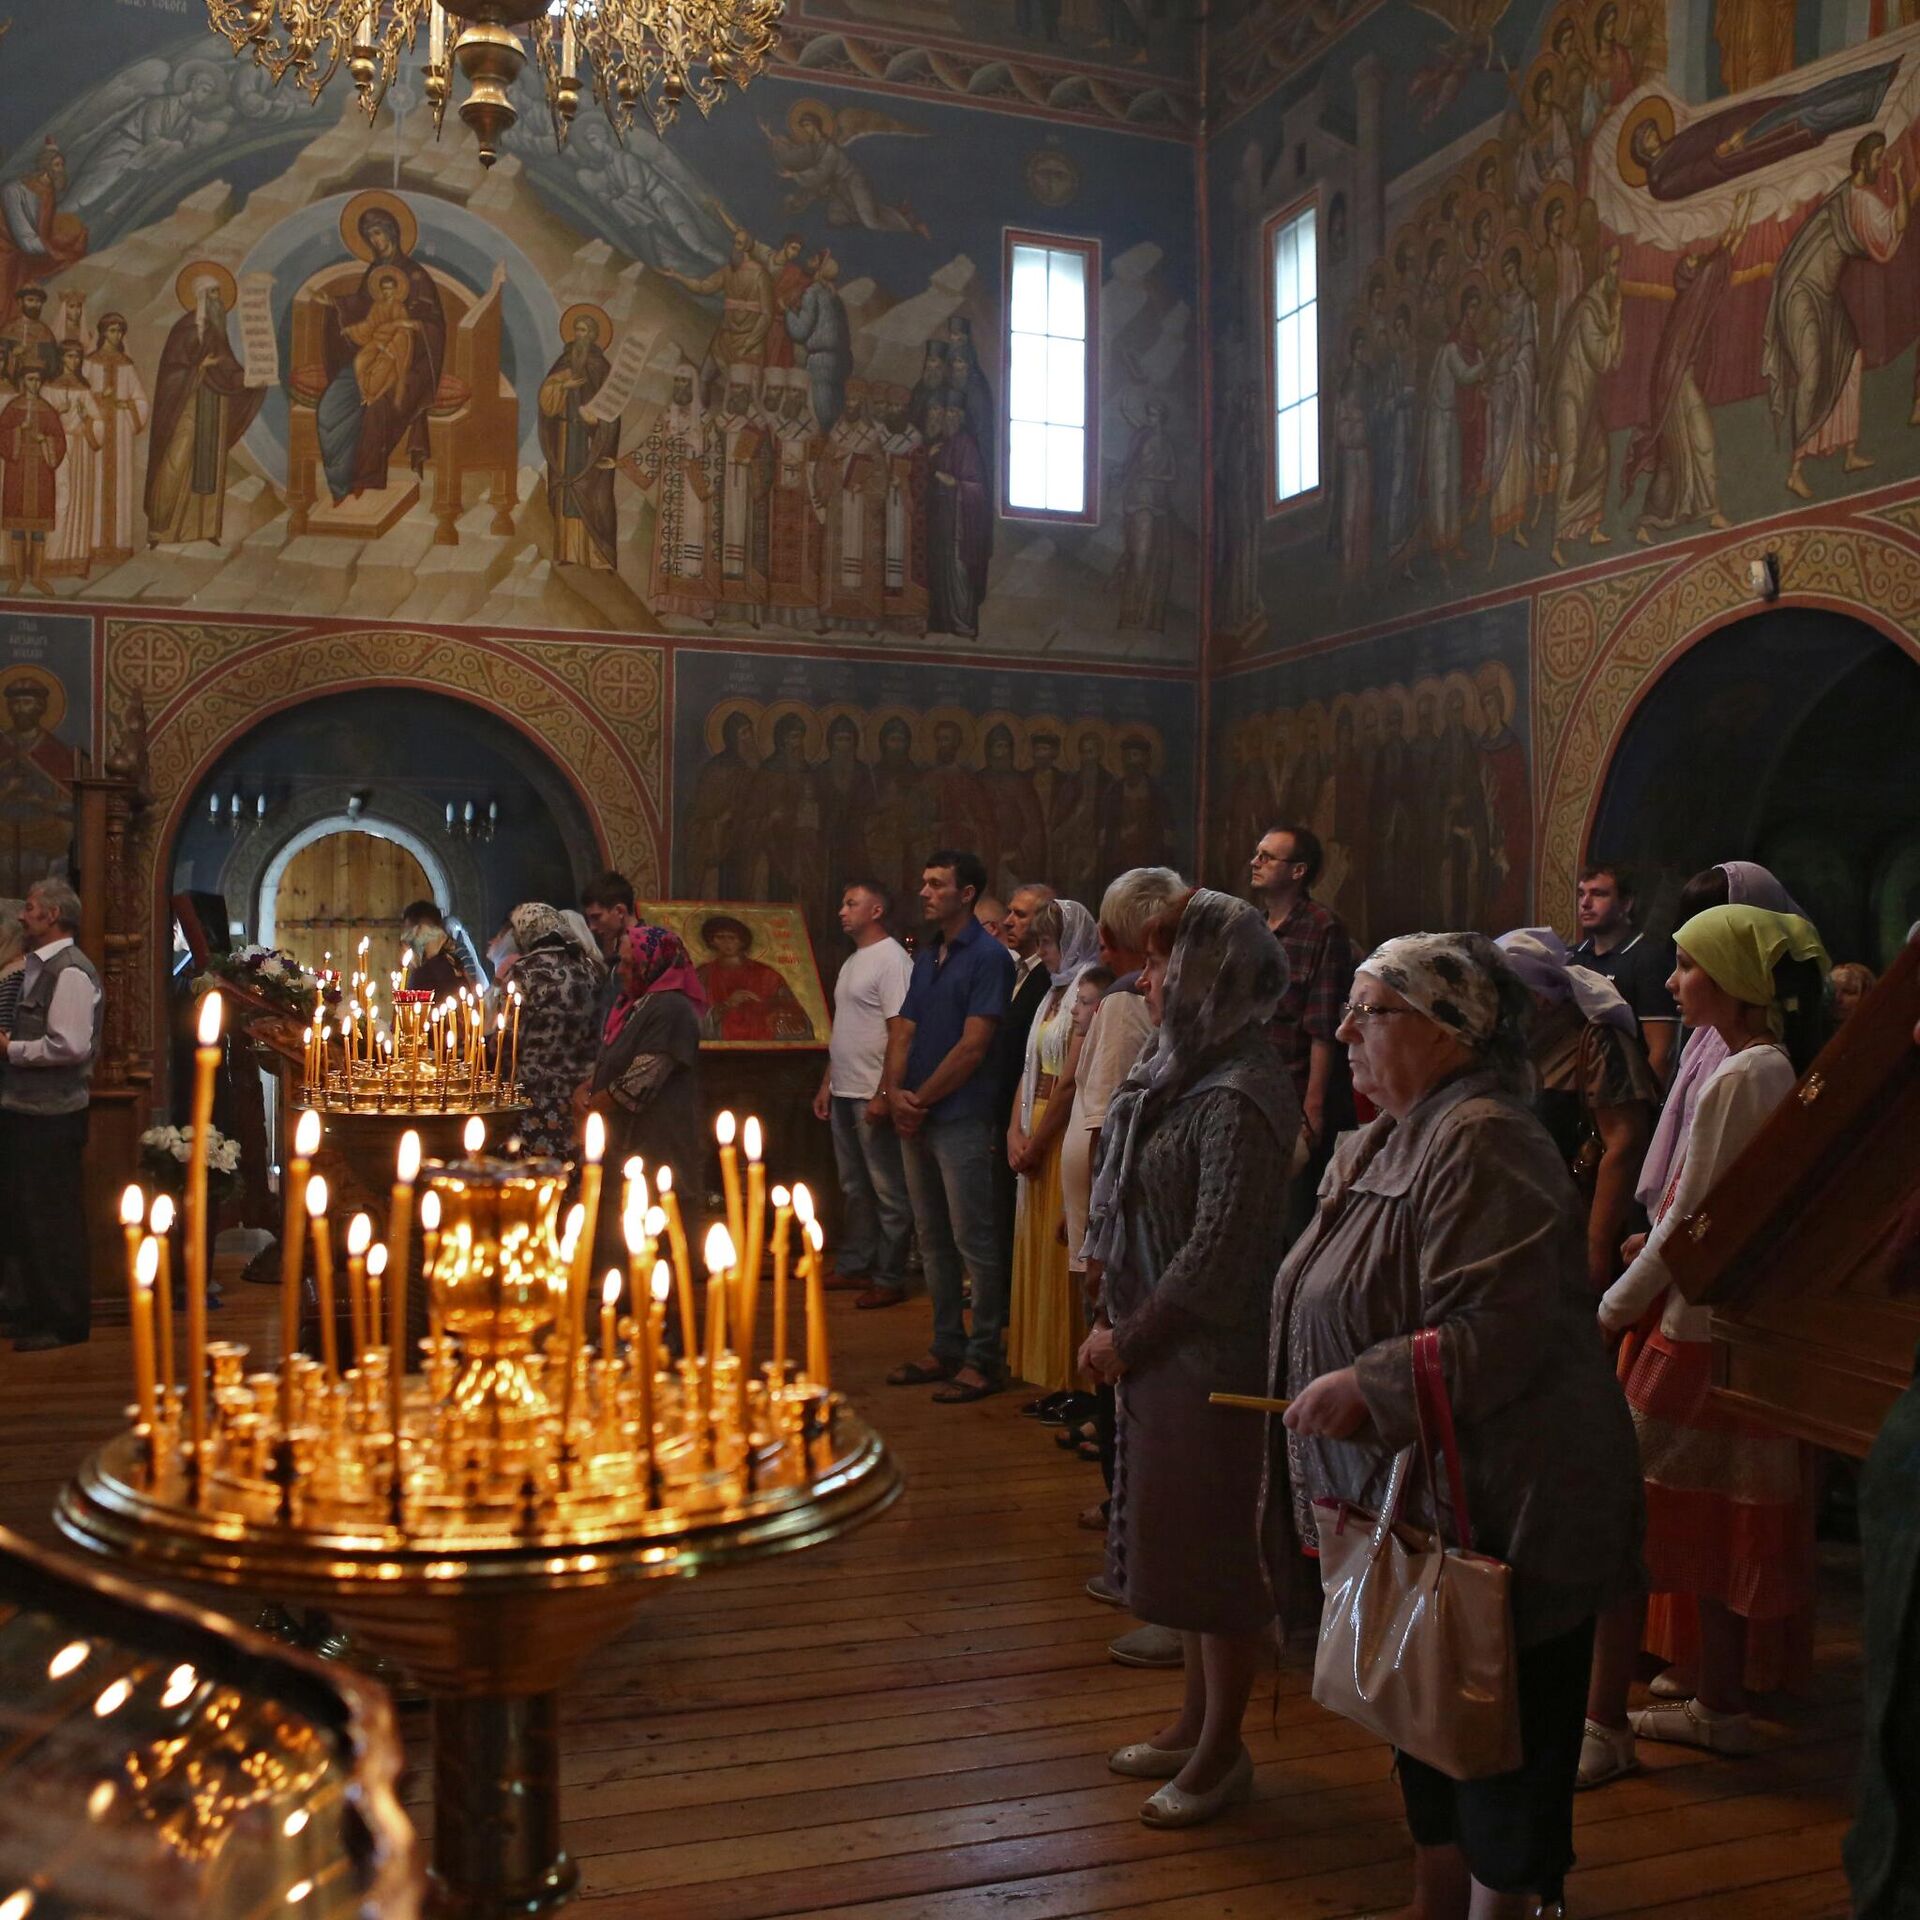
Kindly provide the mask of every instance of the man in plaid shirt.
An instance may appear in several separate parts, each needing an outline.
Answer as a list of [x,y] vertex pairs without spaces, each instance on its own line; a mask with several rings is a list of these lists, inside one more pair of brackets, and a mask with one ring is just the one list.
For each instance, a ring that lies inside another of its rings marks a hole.
[[1304,826],[1278,825],[1264,833],[1251,859],[1251,889],[1289,963],[1289,982],[1268,1032],[1292,1075],[1310,1137],[1309,1197],[1330,1153],[1333,1134],[1353,1122],[1345,1048],[1334,1038],[1355,976],[1356,958],[1349,934],[1336,914],[1311,897],[1311,887],[1321,872],[1324,856],[1319,838]]

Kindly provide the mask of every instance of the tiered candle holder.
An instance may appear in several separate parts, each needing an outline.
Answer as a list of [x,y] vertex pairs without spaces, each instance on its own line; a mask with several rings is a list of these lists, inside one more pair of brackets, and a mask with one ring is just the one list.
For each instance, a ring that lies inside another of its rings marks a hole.
[[520,994],[510,988],[505,1006],[489,1022],[479,1001],[467,992],[436,1002],[430,992],[393,989],[391,1021],[381,1021],[375,1001],[357,973],[336,1025],[329,1027],[318,1009],[304,1036],[298,1105],[336,1113],[420,1114],[490,1112],[522,1105],[517,1079]]
[[[151,1240],[134,1251],[137,1423],[93,1457],[61,1496],[56,1517],[71,1539],[149,1572],[323,1607],[419,1683],[434,1703],[436,1884],[440,1911],[473,1916],[533,1911],[564,1901],[578,1877],[559,1840],[557,1693],[593,1650],[626,1627],[649,1581],[805,1547],[838,1534],[892,1501],[899,1478],[880,1440],[830,1391],[820,1284],[821,1238],[804,1191],[773,1190],[774,1321],[768,1359],[756,1363],[756,1305],[767,1205],[755,1123],[748,1122],[744,1191],[728,1114],[720,1130],[730,1219],[707,1231],[704,1301],[698,1301],[675,1194],[633,1162],[625,1171],[626,1273],[590,1274],[603,1136],[591,1120],[579,1202],[561,1219],[569,1167],[471,1156],[420,1167],[416,1141],[403,1144],[388,1245],[408,1244],[416,1176],[423,1176],[430,1328],[413,1375],[395,1366],[407,1348],[400,1272],[391,1277],[386,1306],[359,1292],[351,1347],[310,1358],[285,1337],[279,1370],[253,1369],[245,1346],[217,1342],[189,1351],[181,1385],[157,1381],[139,1310],[152,1283]],[[805,1285],[805,1359],[787,1361],[788,1286]],[[316,1255],[330,1261],[323,1195],[312,1222]],[[668,1305],[676,1304],[680,1356],[667,1352]],[[589,1343],[589,1291],[599,1303],[598,1346]],[[367,1256],[365,1230],[349,1238],[350,1258]],[[796,1219],[802,1257],[789,1259]]]

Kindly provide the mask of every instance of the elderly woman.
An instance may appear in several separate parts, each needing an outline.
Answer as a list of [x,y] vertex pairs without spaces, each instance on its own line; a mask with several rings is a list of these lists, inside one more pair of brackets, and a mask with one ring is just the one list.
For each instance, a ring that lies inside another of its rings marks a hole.
[[572,1092],[591,1071],[599,1041],[594,1018],[599,972],[552,905],[527,901],[513,909],[508,919],[510,949],[497,942],[491,952],[502,989],[509,985],[520,993],[518,1077],[525,1108],[519,1131],[527,1152],[537,1156],[569,1160],[577,1150]]
[[1114,1772],[1168,1782],[1143,1805],[1142,1820],[1157,1827],[1195,1826],[1250,1793],[1253,1766],[1239,1729],[1273,1616],[1254,1529],[1262,1458],[1258,1422],[1208,1402],[1211,1390],[1258,1391],[1270,1274],[1284,1241],[1285,1167],[1302,1118],[1291,1079],[1264,1032],[1286,982],[1286,960],[1257,910],[1223,894],[1201,889],[1176,900],[1147,928],[1142,985],[1153,1035],[1106,1111],[1085,1249],[1100,1306],[1079,1358],[1088,1374],[1116,1383],[1117,1454],[1108,1537],[1110,1582],[1135,1616],[1183,1635],[1186,1695],[1178,1713],[1149,1737],[1110,1756]]
[[[1355,1085],[1379,1116],[1340,1144],[1320,1188],[1317,1211],[1274,1282],[1272,1390],[1292,1399],[1265,1498],[1271,1516],[1289,1480],[1297,1546],[1317,1550],[1312,1502],[1331,1499],[1378,1511],[1395,1455],[1417,1437],[1410,1349],[1416,1332],[1437,1329],[1479,1549],[1510,1564],[1522,1765],[1511,1773],[1460,1782],[1403,1752],[1397,1770],[1415,1849],[1415,1900],[1404,1912],[1421,1920],[1502,1920],[1557,1901],[1572,1855],[1572,1804],[1595,1616],[1638,1586],[1641,1499],[1630,1421],[1592,1326],[1580,1210],[1564,1161],[1528,1103],[1524,1028],[1531,1000],[1491,941],[1477,934],[1416,934],[1389,941],[1361,964],[1338,1033],[1349,1049]],[[1421,1481],[1401,1511],[1414,1527],[1436,1526],[1431,1490]],[[1275,1587],[1285,1593],[1294,1563],[1279,1543]]]
[[[650,1177],[661,1166],[671,1167],[676,1188],[682,1191],[701,1170],[704,1147],[698,1071],[701,1022],[709,1001],[680,935],[669,929],[641,923],[627,928],[615,953],[621,989],[606,1022],[590,1087],[590,1104],[608,1121],[607,1164],[618,1167],[634,1154],[643,1157]],[[612,1234],[600,1250],[623,1262],[625,1253],[617,1244],[619,1222],[602,1209],[602,1223]]]
[[1035,909],[1032,924],[1041,963],[1052,983],[1029,1028],[1024,1065],[1006,1143],[1008,1163],[1018,1180],[1007,1359],[1014,1374],[1064,1398],[1076,1385],[1075,1357],[1085,1329],[1077,1289],[1070,1275],[1064,1234],[1060,1169],[1061,1144],[1071,1112],[1080,1042],[1075,1030],[1074,988],[1082,971],[1098,960],[1098,936],[1093,916],[1077,901],[1050,899]]
[[1535,1076],[1534,1110],[1553,1137],[1586,1202],[1587,1272],[1594,1294],[1602,1293],[1618,1271],[1620,1246],[1637,1220],[1633,1189],[1661,1098],[1634,1013],[1610,979],[1570,962],[1567,947],[1554,930],[1534,927],[1503,935],[1498,944],[1535,1003],[1526,1023],[1528,1051]]
[[1627,1694],[1643,1625],[1638,1608],[1623,1605],[1603,1625],[1592,1685],[1581,1780],[1591,1786],[1633,1769],[1636,1735],[1727,1753],[1749,1753],[1754,1744],[1744,1684],[1749,1622],[1786,1621],[1806,1607],[1813,1591],[1812,1520],[1802,1449],[1795,1440],[1723,1414],[1711,1404],[1711,1311],[1690,1306],[1671,1283],[1664,1249],[1783,1101],[1820,1047],[1823,950],[1813,925],[1796,915],[1743,906],[1719,906],[1694,915],[1676,931],[1676,967],[1669,982],[1687,1026],[1713,1032],[1726,1055],[1699,1087],[1687,1136],[1647,1234],[1626,1271],[1600,1300],[1599,1323],[1611,1336],[1633,1332],[1620,1362],[1646,1479],[1648,1568],[1657,1593],[1691,1595],[1698,1607],[1699,1671],[1691,1699],[1670,1686],[1651,1706],[1627,1713]]

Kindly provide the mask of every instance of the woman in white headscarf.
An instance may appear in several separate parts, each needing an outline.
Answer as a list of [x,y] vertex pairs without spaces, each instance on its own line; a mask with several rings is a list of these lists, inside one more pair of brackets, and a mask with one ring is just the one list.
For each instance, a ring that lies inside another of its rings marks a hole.
[[1029,1027],[1024,1068],[1007,1139],[1008,1163],[1018,1178],[1007,1357],[1013,1375],[1042,1387],[1049,1396],[1067,1394],[1076,1384],[1076,1354],[1084,1329],[1062,1235],[1061,1145],[1071,1111],[1080,1042],[1073,1032],[1073,988],[1081,972],[1098,959],[1097,925],[1088,910],[1077,901],[1052,899],[1037,908],[1032,927],[1052,986]]
[[1293,1081],[1266,1032],[1287,981],[1287,961],[1261,914],[1244,902],[1204,888],[1177,899],[1147,928],[1142,986],[1153,1034],[1105,1113],[1084,1249],[1097,1317],[1079,1355],[1085,1373],[1116,1384],[1116,1459],[1108,1534],[1108,1580],[1137,1618],[1182,1634],[1186,1680],[1181,1710],[1149,1737],[1109,1756],[1120,1774],[1167,1782],[1143,1804],[1142,1821],[1161,1828],[1197,1825],[1250,1793],[1254,1767],[1241,1738],[1241,1721],[1273,1619],[1255,1530],[1262,1450],[1260,1420],[1210,1403],[1211,1391],[1260,1391],[1271,1275],[1285,1238],[1286,1168],[1302,1122]]

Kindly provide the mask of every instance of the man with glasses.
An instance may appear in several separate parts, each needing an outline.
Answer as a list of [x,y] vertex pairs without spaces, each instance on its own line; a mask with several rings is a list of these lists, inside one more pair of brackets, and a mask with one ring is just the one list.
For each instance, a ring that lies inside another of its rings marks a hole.
[[1338,916],[1310,895],[1324,863],[1319,837],[1303,825],[1272,826],[1259,840],[1251,861],[1251,890],[1288,962],[1288,980],[1269,1032],[1292,1076],[1304,1116],[1307,1159],[1293,1200],[1296,1228],[1309,1209],[1336,1133],[1354,1121],[1345,1049],[1335,1036],[1354,976],[1356,957],[1350,936]]

